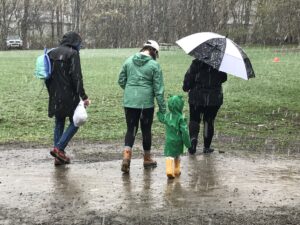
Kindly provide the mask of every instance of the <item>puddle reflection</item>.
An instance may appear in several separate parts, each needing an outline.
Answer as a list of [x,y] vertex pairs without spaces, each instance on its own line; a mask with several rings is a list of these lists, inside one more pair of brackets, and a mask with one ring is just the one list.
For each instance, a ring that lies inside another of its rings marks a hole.
[[76,211],[80,208],[80,209],[84,209],[87,203],[84,199],[83,195],[83,191],[80,186],[80,182],[72,177],[71,171],[70,167],[64,166],[54,168],[51,178],[52,182],[53,182],[51,198],[49,198],[50,202],[50,213],[49,211],[50,216],[49,221],[53,220],[52,216],[57,214]]
[[216,180],[217,180],[217,176],[214,157],[211,155],[198,155],[194,156],[190,156],[187,161],[188,163],[187,167],[189,180],[188,181],[190,189],[196,192],[206,192],[211,190],[215,188],[218,184]]

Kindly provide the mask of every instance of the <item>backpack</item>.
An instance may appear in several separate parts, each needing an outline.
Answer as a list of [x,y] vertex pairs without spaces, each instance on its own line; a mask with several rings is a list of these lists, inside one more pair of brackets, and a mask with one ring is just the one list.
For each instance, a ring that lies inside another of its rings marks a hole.
[[37,78],[46,80],[50,78],[51,76],[52,68],[50,59],[48,55],[49,52],[53,50],[53,48],[48,51],[46,47],[44,50],[44,54],[41,55],[37,57],[36,62],[35,68],[35,72],[34,74]]

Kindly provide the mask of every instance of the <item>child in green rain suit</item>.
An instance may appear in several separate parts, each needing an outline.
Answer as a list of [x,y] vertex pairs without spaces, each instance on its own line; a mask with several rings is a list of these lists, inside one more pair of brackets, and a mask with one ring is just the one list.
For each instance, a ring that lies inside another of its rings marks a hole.
[[157,113],[158,118],[161,123],[165,124],[166,132],[165,145],[164,150],[164,154],[166,157],[166,173],[169,178],[173,178],[181,174],[180,169],[180,156],[183,152],[184,146],[187,148],[191,147],[190,139],[189,134],[187,123],[182,111],[183,111],[184,102],[182,96],[178,96],[174,95],[176,96],[171,96],[168,100],[168,107],[169,111],[165,114],[158,112]]

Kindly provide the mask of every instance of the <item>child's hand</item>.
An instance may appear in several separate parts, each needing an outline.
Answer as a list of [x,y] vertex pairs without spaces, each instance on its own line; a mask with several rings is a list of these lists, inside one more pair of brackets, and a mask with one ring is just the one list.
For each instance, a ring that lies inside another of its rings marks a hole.
[[157,112],[157,116],[160,122],[164,123],[164,115],[166,114],[164,114],[159,111]]

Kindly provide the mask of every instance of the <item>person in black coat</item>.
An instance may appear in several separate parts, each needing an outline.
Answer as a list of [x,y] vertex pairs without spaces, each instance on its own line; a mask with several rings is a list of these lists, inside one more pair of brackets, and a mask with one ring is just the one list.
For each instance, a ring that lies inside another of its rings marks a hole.
[[211,66],[195,58],[190,66],[190,67],[186,73],[183,84],[183,91],[188,92],[189,98],[189,105],[190,115],[189,130],[191,142],[192,146],[188,150],[190,154],[195,154],[198,141],[198,136],[200,128],[200,123],[202,119],[204,126],[203,131],[204,146],[203,151],[205,153],[210,153],[214,151],[212,148],[210,148],[212,140],[214,133],[214,121],[216,116],[219,109],[223,103],[222,83],[227,80],[227,74],[219,71],[215,69]]
[[[82,41],[80,35],[75,32],[68,32],[63,37],[59,46],[48,53],[52,66],[51,79],[46,80],[46,84],[49,96],[48,115],[50,118],[55,117],[54,140],[54,148],[50,153],[55,159],[55,165],[70,163],[70,159],[66,155],[64,151],[69,142],[78,130],[78,127],[75,126],[73,122],[73,114],[81,98],[84,102],[86,107],[89,103],[88,97],[86,94],[83,85],[83,83],[79,53],[80,46]],[[65,125],[65,121],[68,116],[70,123],[66,130],[64,130]]]

